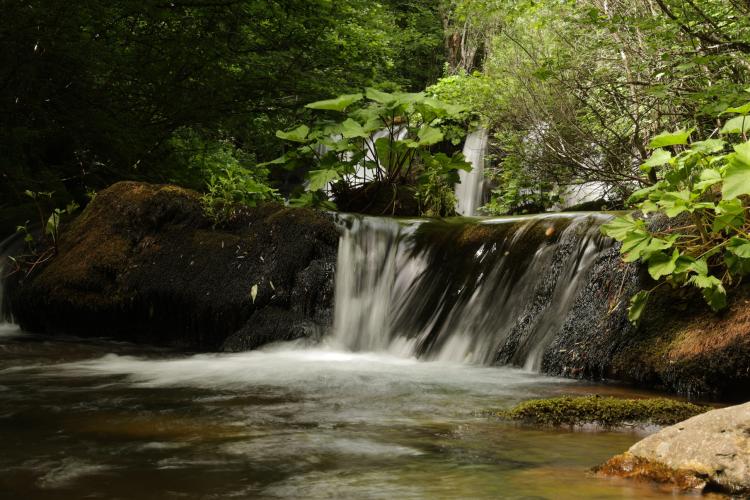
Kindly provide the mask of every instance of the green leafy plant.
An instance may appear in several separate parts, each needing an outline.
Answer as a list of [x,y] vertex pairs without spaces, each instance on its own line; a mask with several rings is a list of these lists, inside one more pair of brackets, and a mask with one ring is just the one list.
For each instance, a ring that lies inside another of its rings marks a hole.
[[435,196],[439,190],[446,190],[453,171],[460,168],[471,169],[460,154],[449,155],[433,155],[429,149],[447,140],[446,131],[451,130],[450,141],[457,145],[461,138],[456,136],[454,124],[464,118],[466,111],[463,107],[445,103],[421,93],[389,93],[369,87],[364,93],[348,94],[309,104],[305,108],[327,113],[310,126],[303,124],[291,130],[277,132],[277,136],[295,146],[283,156],[265,164],[281,166],[288,169],[307,168],[306,194],[292,201],[293,204],[324,204],[331,208],[337,193],[358,191],[376,183],[386,186],[418,185],[427,211],[451,213],[454,208],[443,206],[452,200],[441,194],[439,203]]
[[437,217],[455,216],[456,199],[454,187],[459,181],[459,170],[471,171],[471,165],[465,161],[463,154],[457,154],[451,157],[441,152],[433,155],[423,151],[422,157],[425,167],[419,178],[419,183],[416,196],[420,206],[421,213],[428,216]]
[[243,167],[236,161],[227,163],[216,172],[212,173],[206,187],[208,191],[200,198],[205,214],[217,223],[224,222],[232,218],[239,206],[256,206],[259,202],[278,199],[277,191],[269,186],[265,181],[266,169],[251,170]]
[[750,192],[750,143],[747,139],[745,123],[750,123],[750,104],[725,110],[723,114],[739,115],[727,120],[720,132],[720,137],[691,142],[694,129],[659,134],[650,142],[651,156],[641,167],[642,171],[657,182],[633,193],[629,201],[647,217],[651,214],[660,213],[673,220],[666,228],[657,230],[650,227],[646,220],[628,215],[616,218],[601,228],[603,233],[621,242],[621,253],[626,262],[641,262],[647,265],[649,274],[658,284],[653,289],[640,291],[630,300],[629,319],[635,322],[640,318],[652,292],[661,285],[692,286],[700,289],[707,304],[716,312],[727,306],[727,287],[737,284],[750,270],[750,222],[746,216]]

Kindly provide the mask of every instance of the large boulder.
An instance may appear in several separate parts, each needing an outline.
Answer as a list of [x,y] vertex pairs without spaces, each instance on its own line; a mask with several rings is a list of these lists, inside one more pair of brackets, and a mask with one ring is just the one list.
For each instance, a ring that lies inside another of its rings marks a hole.
[[99,193],[78,218],[61,235],[58,254],[47,265],[28,274],[18,273],[9,280],[7,292],[12,313],[23,329],[33,332],[87,336],[109,336],[132,341],[177,345],[196,350],[249,349],[273,341],[320,335],[331,323],[335,264],[338,235],[336,224],[325,214],[314,210],[289,208],[275,204],[244,210],[223,228],[215,229],[203,213],[198,193],[173,186],[120,182]]
[[684,489],[699,489],[705,491],[720,491],[737,495],[750,495],[750,403],[741,405],[715,410],[699,415],[667,428],[642,440],[630,448],[627,453],[615,457],[596,469],[600,474],[673,483]]

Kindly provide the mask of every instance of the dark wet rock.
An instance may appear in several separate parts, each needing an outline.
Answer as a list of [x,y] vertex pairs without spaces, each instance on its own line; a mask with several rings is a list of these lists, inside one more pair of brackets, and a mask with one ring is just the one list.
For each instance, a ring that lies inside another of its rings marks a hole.
[[627,320],[628,301],[638,290],[655,286],[641,266],[623,264],[616,246],[599,255],[584,286],[580,290],[570,311],[544,353],[542,369],[546,374],[595,379],[609,379],[631,382],[641,386],[666,390],[690,397],[729,400],[748,400],[750,394],[750,288],[743,286],[730,291],[730,307],[718,315],[709,310],[698,292],[690,288],[672,289],[664,286],[654,292],[637,328]]
[[719,491],[744,497],[750,493],[750,403],[711,411],[694,417],[664,429],[636,443],[625,454],[617,456],[594,470],[600,474],[675,484],[682,489],[695,489],[703,491]]
[[[330,325],[333,294],[333,276],[338,236],[336,225],[326,214],[306,209],[290,209],[277,204],[245,209],[223,228],[215,229],[202,213],[197,193],[175,187],[123,182],[102,191],[62,235],[58,254],[49,264],[26,277],[20,272],[10,278],[7,291],[14,316],[24,329],[34,332],[113,337],[140,342],[177,344],[191,349],[218,350],[227,338],[233,337],[232,346],[256,347],[264,343],[315,334]],[[256,298],[252,298],[253,287],[257,287]]]

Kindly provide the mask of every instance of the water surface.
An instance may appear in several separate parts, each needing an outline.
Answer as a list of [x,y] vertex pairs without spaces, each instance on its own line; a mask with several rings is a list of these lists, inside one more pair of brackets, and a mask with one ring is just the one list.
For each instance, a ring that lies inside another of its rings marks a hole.
[[530,429],[499,422],[481,414],[487,408],[506,407],[526,399],[570,393],[607,393],[617,389],[545,377],[520,370],[413,360],[378,354],[350,353],[329,348],[283,345],[252,353],[189,355],[113,342],[54,339],[21,334],[11,327],[1,327],[0,342],[0,497],[5,498],[616,498],[659,498],[673,495],[671,491],[619,480],[593,478],[587,469],[626,449],[641,436],[624,432],[579,432]]

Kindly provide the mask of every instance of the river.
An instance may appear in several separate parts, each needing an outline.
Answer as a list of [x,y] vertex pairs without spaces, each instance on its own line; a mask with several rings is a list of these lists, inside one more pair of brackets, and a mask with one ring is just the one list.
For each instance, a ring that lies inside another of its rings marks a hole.
[[592,477],[589,468],[622,451],[642,437],[637,432],[589,432],[529,428],[506,423],[486,415],[484,410],[506,407],[530,398],[570,394],[633,394],[621,388],[548,377],[518,369],[422,360],[385,354],[353,353],[325,345],[281,344],[254,352],[234,354],[189,354],[110,341],[28,335],[6,325],[0,331],[0,498],[130,498],[655,498],[673,496],[671,491],[622,480]]

